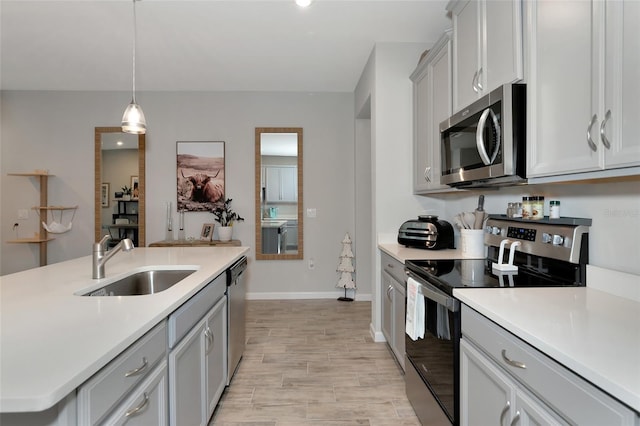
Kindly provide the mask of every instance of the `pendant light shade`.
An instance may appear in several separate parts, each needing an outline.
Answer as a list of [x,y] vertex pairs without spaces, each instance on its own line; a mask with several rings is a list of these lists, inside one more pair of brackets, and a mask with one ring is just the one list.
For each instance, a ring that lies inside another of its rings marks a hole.
[[146,120],[141,107],[136,103],[135,96],[136,66],[136,38],[137,34],[136,13],[136,9],[135,2],[138,0],[133,0],[133,47],[132,62],[133,66],[132,77],[132,99],[130,103],[127,107],[123,115],[122,122],[122,131],[126,133],[138,134],[142,134],[146,133]]

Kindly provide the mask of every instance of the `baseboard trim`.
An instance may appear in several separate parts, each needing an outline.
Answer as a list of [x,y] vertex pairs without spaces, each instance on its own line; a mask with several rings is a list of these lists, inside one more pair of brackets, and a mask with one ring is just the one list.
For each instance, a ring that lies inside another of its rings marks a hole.
[[370,323],[370,334],[374,342],[386,342],[386,339],[381,331],[376,331],[374,327],[373,323]]
[[[285,292],[277,292],[261,293],[249,292],[245,295],[247,300],[284,300],[307,299],[335,299],[344,296],[344,289],[343,291],[329,292],[303,292],[299,293]],[[355,297],[355,301],[372,301],[372,294],[362,294],[356,292]],[[353,291],[348,292],[348,296],[353,296]]]

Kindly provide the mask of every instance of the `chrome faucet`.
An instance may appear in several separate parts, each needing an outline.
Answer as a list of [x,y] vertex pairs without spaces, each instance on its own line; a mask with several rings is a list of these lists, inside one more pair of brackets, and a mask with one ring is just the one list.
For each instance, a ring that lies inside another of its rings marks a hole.
[[126,238],[121,240],[112,250],[108,251],[106,249],[107,242],[111,239],[110,235],[105,235],[99,242],[93,244],[93,254],[92,277],[94,279],[100,279],[105,277],[105,264],[110,259],[121,249],[126,252],[133,251],[134,245],[131,239]]

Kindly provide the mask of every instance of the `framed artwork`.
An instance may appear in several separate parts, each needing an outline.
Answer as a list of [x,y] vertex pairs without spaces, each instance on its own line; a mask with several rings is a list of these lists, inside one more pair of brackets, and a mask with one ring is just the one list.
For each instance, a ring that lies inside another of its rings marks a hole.
[[224,203],[225,197],[225,146],[223,141],[207,142],[203,141],[199,142],[177,141],[177,210],[192,211],[206,211],[210,212],[217,207],[221,207]]
[[131,186],[130,186],[132,190],[132,199],[138,199],[139,197],[139,177],[137,176],[131,176]]
[[201,241],[211,241],[213,236],[214,228],[215,224],[211,223],[205,223],[202,228],[200,238]]
[[110,183],[102,183],[101,186],[101,207],[109,207]]

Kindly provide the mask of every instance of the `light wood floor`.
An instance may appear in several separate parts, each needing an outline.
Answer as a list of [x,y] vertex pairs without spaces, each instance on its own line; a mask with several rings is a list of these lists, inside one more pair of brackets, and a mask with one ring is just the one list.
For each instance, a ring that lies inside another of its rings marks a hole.
[[402,372],[395,362],[385,343],[373,343],[369,331],[371,302],[340,302],[336,300],[288,300],[284,301],[248,301],[247,330],[247,346],[238,370],[215,412],[210,424],[224,426],[238,425],[267,426],[342,425],[349,426],[420,425],[406,397]]

